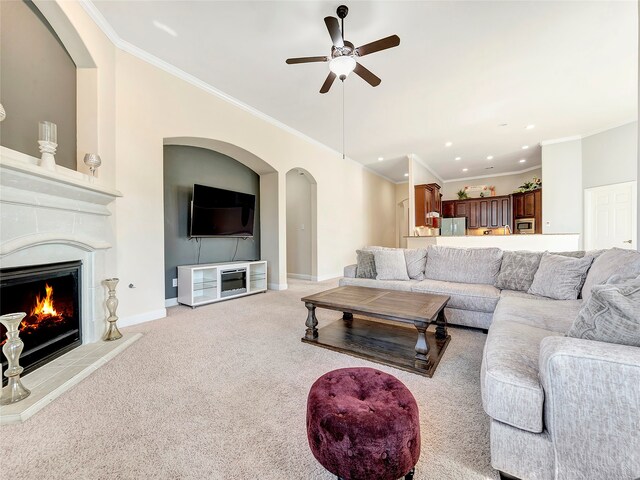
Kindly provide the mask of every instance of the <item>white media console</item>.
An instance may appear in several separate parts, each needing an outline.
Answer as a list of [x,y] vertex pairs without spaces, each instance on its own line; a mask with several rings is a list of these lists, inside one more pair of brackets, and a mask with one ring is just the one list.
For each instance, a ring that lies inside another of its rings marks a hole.
[[267,288],[267,261],[244,261],[242,262],[231,262],[178,266],[178,302],[193,308],[197,306],[256,293],[265,292]]

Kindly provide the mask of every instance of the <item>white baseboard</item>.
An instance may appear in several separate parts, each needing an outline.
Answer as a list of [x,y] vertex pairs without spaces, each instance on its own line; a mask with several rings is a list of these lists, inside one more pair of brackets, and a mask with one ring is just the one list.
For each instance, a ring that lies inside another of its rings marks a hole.
[[165,299],[165,306],[166,308],[175,306],[179,305],[178,304],[177,296],[173,298]]
[[282,284],[269,283],[268,285],[268,289],[271,290],[286,290],[288,289],[288,285],[286,283]]
[[332,279],[339,278],[343,277],[343,272],[339,272],[341,273],[333,274],[328,274],[322,275],[315,277],[313,277],[313,281],[319,282]]
[[311,281],[313,277],[311,275],[305,274],[292,273],[288,273],[287,276],[289,278],[304,280]]
[[166,317],[166,308],[159,309],[132,316],[119,318],[117,325],[120,327],[126,327],[162,318]]

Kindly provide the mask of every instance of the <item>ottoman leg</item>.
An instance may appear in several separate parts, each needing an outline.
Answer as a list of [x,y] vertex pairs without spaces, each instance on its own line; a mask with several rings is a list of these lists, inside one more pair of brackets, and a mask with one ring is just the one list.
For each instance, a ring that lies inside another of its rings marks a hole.
[[405,475],[404,480],[412,480],[414,479],[415,467],[414,467]]

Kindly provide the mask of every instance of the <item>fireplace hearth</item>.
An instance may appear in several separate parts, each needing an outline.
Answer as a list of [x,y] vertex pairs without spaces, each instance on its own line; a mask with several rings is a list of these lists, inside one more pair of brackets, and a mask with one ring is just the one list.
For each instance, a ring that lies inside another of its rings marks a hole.
[[[20,337],[25,344],[19,363],[24,369],[23,375],[49,362],[76,347],[82,343],[81,330],[81,261],[68,262],[0,269],[0,315],[25,311],[26,315],[20,325]],[[6,342],[6,329],[0,325],[0,347]],[[3,369],[7,368],[7,359],[0,353]]]

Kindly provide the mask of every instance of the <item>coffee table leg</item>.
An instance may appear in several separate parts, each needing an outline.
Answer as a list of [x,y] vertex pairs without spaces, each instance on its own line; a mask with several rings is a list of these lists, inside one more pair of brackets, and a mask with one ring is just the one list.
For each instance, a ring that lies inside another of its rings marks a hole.
[[353,318],[353,314],[348,312],[343,312],[343,319],[347,327],[351,327],[352,325]]
[[444,340],[448,337],[447,326],[447,319],[445,314],[444,307],[438,314],[436,322],[436,332],[435,336],[437,340]]
[[428,325],[426,322],[414,321],[414,324],[418,332],[418,337],[415,349],[416,352],[415,359],[417,366],[422,367],[428,367],[429,363],[429,346],[426,340],[426,330]]
[[318,335],[317,327],[318,323],[315,313],[315,304],[306,302],[305,306],[308,310],[308,314],[307,319],[305,324],[307,328],[306,329],[305,338],[309,340],[317,339]]

